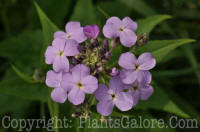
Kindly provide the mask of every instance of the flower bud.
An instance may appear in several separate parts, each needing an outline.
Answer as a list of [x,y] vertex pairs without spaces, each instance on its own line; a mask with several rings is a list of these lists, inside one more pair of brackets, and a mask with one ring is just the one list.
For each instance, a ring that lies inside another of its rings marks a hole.
[[148,34],[144,33],[138,36],[138,40],[137,41],[138,45],[143,46],[147,44],[147,35]]
[[112,67],[112,72],[109,74],[112,76],[117,76],[119,73],[119,69],[118,71],[116,67],[114,67],[113,69]]
[[96,39],[98,37],[99,33],[99,29],[97,25],[86,25],[83,29],[85,36],[90,39]]
[[108,40],[105,39],[104,42],[104,47],[107,52],[109,49]]

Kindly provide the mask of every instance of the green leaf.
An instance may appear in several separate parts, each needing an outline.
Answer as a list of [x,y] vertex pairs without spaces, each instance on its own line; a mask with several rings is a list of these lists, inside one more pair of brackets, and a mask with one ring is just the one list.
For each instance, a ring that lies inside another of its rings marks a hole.
[[143,33],[145,33],[150,34],[150,33],[155,27],[157,25],[163,21],[171,18],[171,16],[167,15],[153,15],[155,16],[151,16],[144,19],[141,19],[137,21],[138,25],[137,34],[139,35]]
[[97,22],[97,18],[96,17],[94,5],[92,4],[92,0],[78,0],[78,1],[75,6],[73,13],[70,19],[71,20],[76,21],[80,21],[82,25],[95,24]]
[[36,83],[28,83],[23,80],[17,76],[16,75],[12,69],[8,69],[5,76],[1,82],[0,83],[0,93],[5,94],[12,95],[23,98],[31,100],[36,100],[46,102],[49,96],[48,92],[49,88],[47,88],[44,84]]
[[37,3],[35,1],[34,3],[36,8],[40,19],[41,25],[42,23],[42,28],[44,40],[44,43],[42,47],[41,56],[41,62],[42,68],[46,68],[46,65],[44,59],[44,53],[47,47],[47,46],[51,44],[53,40],[53,36],[54,32],[56,32],[58,29],[58,27],[51,22],[51,21],[41,9]]
[[162,40],[148,41],[150,42],[146,45],[142,47],[139,47],[137,50],[137,54],[140,54],[146,52],[152,52],[152,53],[155,58],[157,63],[159,63],[167,54],[175,49],[176,49],[176,48],[188,43],[194,42],[196,40],[190,39],[179,39],[175,40]]
[[190,116],[180,109],[169,97],[163,90],[153,83],[154,91],[153,95],[146,101],[140,101],[136,106],[136,108],[141,109],[153,109],[162,110],[168,112],[173,113],[180,116],[185,118],[189,118]]

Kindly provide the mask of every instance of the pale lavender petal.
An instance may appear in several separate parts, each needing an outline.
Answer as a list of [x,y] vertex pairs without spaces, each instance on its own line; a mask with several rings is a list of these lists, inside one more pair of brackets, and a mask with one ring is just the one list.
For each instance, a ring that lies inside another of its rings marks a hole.
[[138,73],[138,71],[128,70],[122,69],[120,73],[120,77],[123,83],[126,84],[130,84],[135,83],[133,82],[137,79]]
[[133,101],[132,97],[130,93],[121,92],[117,94],[117,98],[114,102],[114,103],[117,107],[119,109],[122,111],[126,111],[130,110],[133,106]]
[[62,31],[58,31],[54,33],[54,39],[57,38],[65,38],[66,34],[66,33]]
[[59,103],[64,103],[66,101],[67,97],[67,92],[62,88],[56,88],[52,91],[51,96],[52,100]]
[[57,72],[62,72],[60,71],[67,72],[69,71],[69,63],[68,59],[64,56],[57,56],[54,61],[53,65],[53,69]]
[[130,30],[136,31],[137,27],[137,23],[133,21],[130,17],[126,17],[122,20],[124,26],[126,27],[124,28],[132,29]]
[[99,103],[97,105],[97,109],[98,113],[99,113],[104,116],[107,116],[111,114],[113,110],[114,106],[113,102],[111,101],[113,100],[101,100],[103,101],[99,101]]
[[81,79],[89,75],[90,73],[90,69],[84,65],[83,64],[79,64],[75,66],[72,68],[72,73],[74,81],[79,82],[77,81],[81,81]]
[[111,24],[122,25],[122,22],[119,18],[114,16],[115,17],[110,17],[106,22],[106,24]]
[[71,73],[63,73],[63,79],[62,77],[61,87],[67,91],[68,91],[73,88],[74,84],[75,86],[75,81],[74,83],[72,75]]
[[85,98],[85,93],[81,90],[77,88],[72,88],[74,89],[71,89],[68,95],[69,100],[72,104],[77,105],[82,104],[84,102]]
[[106,85],[104,84],[99,84],[98,88],[95,92],[94,94],[97,99],[97,100],[102,101],[100,100],[107,99],[107,101],[110,97],[110,95],[108,93],[108,89]]
[[140,97],[142,100],[146,100],[152,95],[154,91],[152,86],[149,85],[144,88],[141,88],[140,90],[141,94],[140,92]]
[[133,106],[134,106],[138,103],[140,96],[140,91],[138,89],[137,91],[133,91],[132,93],[133,101]]
[[84,42],[87,38],[84,33],[83,30],[83,28],[81,27],[79,28],[78,28],[74,30],[69,33],[71,36],[70,40],[71,39],[75,40],[79,43],[80,43]]
[[60,84],[59,84],[62,79],[62,73],[60,72],[61,73],[57,73],[52,70],[51,70],[47,72],[46,79],[46,85],[50,87],[55,88],[59,87]]
[[145,76],[145,81],[148,85],[152,80],[152,74],[148,71],[143,71]]
[[65,46],[66,44],[66,40],[61,38],[57,38],[55,39],[54,39],[52,43],[53,47],[54,47],[59,51],[64,51]]
[[104,25],[103,29],[103,33],[105,37],[110,38],[110,39],[115,38],[119,36],[118,27],[116,25],[112,24],[108,24]]
[[83,86],[82,90],[86,93],[92,94],[93,93],[97,90],[98,86],[98,80],[93,76],[89,75],[85,77],[82,79]]
[[138,60],[138,64],[140,65],[139,69],[142,70],[149,70],[153,68],[154,66],[155,68],[156,62],[156,61],[152,55],[152,53],[143,53],[143,54],[139,56]]
[[66,46],[64,52],[65,56],[75,56],[79,54],[78,46],[79,44],[74,40],[66,40]]
[[114,76],[116,77],[112,77],[109,82],[109,89],[113,91],[115,92],[113,93],[119,93],[117,92],[123,91],[123,90],[125,87],[121,80],[122,79],[118,76]]
[[134,69],[135,65],[137,61],[136,57],[135,56],[135,55],[130,52],[128,52],[121,54],[121,55],[119,59],[118,63],[122,68],[129,69]]
[[72,21],[70,22],[68,22],[65,27],[66,32],[68,33],[69,32],[73,32],[75,30],[80,28],[81,27],[80,22]]
[[124,29],[124,31],[121,31],[119,35],[120,37],[120,41],[122,44],[123,45],[127,47],[131,47],[132,46],[136,43],[137,39],[137,35],[132,31],[128,29]]
[[138,71],[137,76],[137,80],[140,82],[142,82],[146,84],[149,82],[150,84],[151,78],[151,73],[147,71]]
[[46,64],[53,64],[55,58],[56,58],[58,50],[52,46],[48,46],[48,47],[45,53],[45,60]]

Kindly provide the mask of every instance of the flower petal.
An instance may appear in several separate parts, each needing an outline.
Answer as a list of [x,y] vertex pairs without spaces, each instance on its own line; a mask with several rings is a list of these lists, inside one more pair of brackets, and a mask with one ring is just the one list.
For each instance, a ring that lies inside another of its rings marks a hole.
[[134,69],[135,65],[135,64],[137,61],[137,60],[134,54],[130,53],[131,52],[127,52],[122,54],[121,55],[119,59],[118,63],[122,68],[129,69]]
[[144,88],[141,88],[140,91],[141,92],[140,97],[142,100],[146,100],[152,95],[154,91],[152,86],[149,85]]
[[139,69],[140,67],[140,70],[149,70],[153,68],[154,66],[155,68],[156,62],[157,61],[153,58],[152,53],[143,53],[143,54],[139,56],[138,60],[138,64],[140,65]]
[[114,16],[112,17],[110,17],[106,22],[106,24],[111,24],[122,25],[122,22],[118,17]]
[[54,60],[57,55],[58,50],[52,46],[48,46],[48,47],[45,53],[45,60],[46,64],[53,64]]
[[75,84],[73,80],[72,74],[70,73],[63,73],[63,78],[61,83],[61,87],[67,91],[68,91],[73,88],[74,83]]
[[65,55],[68,56],[75,56],[79,54],[78,46],[79,44],[74,40],[67,40],[66,42],[66,46],[64,52]]
[[132,31],[136,31],[137,27],[137,23],[133,21],[130,17],[124,17],[122,21],[124,26],[129,29],[134,30]]
[[62,31],[58,31],[54,33],[54,39],[57,38],[65,38],[66,34],[66,33]]
[[47,72],[46,79],[46,85],[50,87],[55,88],[59,87],[60,84],[59,84],[62,79],[62,73],[60,72],[61,73],[57,73],[52,70],[51,70]]
[[104,99],[109,99],[110,95],[108,93],[108,89],[106,85],[104,84],[99,84],[98,88],[95,92],[94,94],[98,101],[99,100],[100,101]]
[[112,77],[109,82],[109,89],[113,91],[115,93],[119,93],[117,92],[123,91],[123,90],[125,87],[121,80],[122,79],[118,76],[114,76],[116,77]]
[[107,116],[111,114],[113,110],[114,106],[113,102],[111,101],[113,100],[101,100],[103,101],[99,101],[99,103],[97,105],[97,109],[98,113],[99,113],[104,116]]
[[68,59],[64,56],[56,56],[56,57],[53,64],[53,69],[57,72],[62,72],[60,71],[67,72],[69,71],[69,63]]
[[130,93],[121,92],[117,94],[117,98],[114,102],[114,103],[117,107],[119,109],[122,111],[126,111],[130,110],[133,106],[133,99]]
[[140,96],[140,91],[138,90],[136,91],[132,91],[131,93],[133,100],[133,106],[134,106],[138,103]]
[[105,25],[104,25],[103,29],[103,33],[105,37],[110,38],[110,39],[115,38],[119,36],[118,27],[114,24],[107,24]]
[[145,84],[149,84],[151,82],[152,78],[152,76],[150,72],[148,71],[138,71],[137,75],[137,79],[140,83],[141,82]]
[[81,27],[80,22],[72,21],[70,22],[68,22],[65,27],[65,29],[67,33],[72,32],[75,30],[80,28]]
[[128,70],[122,69],[120,73],[120,77],[123,83],[126,84],[130,84],[135,83],[133,82],[137,79],[138,73],[138,71]]
[[85,93],[81,90],[77,88],[73,88],[73,90],[72,88],[68,95],[69,101],[75,105],[78,105],[84,102],[85,98]]
[[62,88],[56,88],[52,91],[51,96],[52,100],[54,100],[56,102],[60,103],[64,103],[66,101],[67,97],[67,92]]
[[55,39],[54,39],[52,43],[53,47],[54,47],[59,51],[64,51],[65,46],[66,44],[66,40],[61,38],[57,38]]
[[97,90],[98,86],[98,81],[94,76],[88,75],[90,76],[87,76],[82,79],[83,87],[83,91],[86,93],[92,94],[93,93]]
[[81,81],[82,77],[83,79],[84,77],[89,75],[90,73],[90,69],[84,65],[83,64],[79,64],[75,66],[72,68],[72,73],[74,81],[79,82],[77,81]]
[[83,30],[83,28],[81,27],[79,28],[78,28],[70,32],[69,35],[71,35],[71,38],[69,38],[75,40],[79,43],[80,43],[84,42],[87,38],[84,33]]
[[120,37],[120,41],[122,44],[123,45],[126,47],[130,47],[134,45],[135,44],[137,40],[137,36],[134,32],[129,29],[124,29],[124,31],[121,31],[119,35]]

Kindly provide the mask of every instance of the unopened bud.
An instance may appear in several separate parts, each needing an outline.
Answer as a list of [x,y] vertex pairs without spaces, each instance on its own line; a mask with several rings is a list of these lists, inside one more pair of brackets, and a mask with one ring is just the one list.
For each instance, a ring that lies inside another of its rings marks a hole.
[[110,74],[111,76],[115,76],[119,75],[119,69],[118,71],[116,67],[114,67],[113,69],[112,67],[112,72]]
[[143,46],[147,44],[147,39],[148,41],[147,36],[147,35],[148,34],[144,33],[138,36],[138,40],[137,41],[138,45]]

